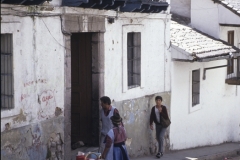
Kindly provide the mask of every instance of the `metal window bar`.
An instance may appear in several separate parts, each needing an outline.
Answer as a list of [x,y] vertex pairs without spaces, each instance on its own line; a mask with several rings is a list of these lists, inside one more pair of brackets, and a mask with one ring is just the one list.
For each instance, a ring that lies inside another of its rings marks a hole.
[[[231,74],[234,73],[234,61],[232,58],[230,63],[230,61],[228,61],[227,74]],[[228,31],[228,43],[233,46],[234,44],[234,31]],[[231,66],[230,64],[231,62]]]
[[240,57],[238,57],[237,60],[237,76],[239,80],[240,78]]
[[193,107],[198,104],[200,103],[200,69],[196,70],[193,70],[192,73],[192,107]]
[[134,88],[140,86],[141,78],[141,33],[139,32],[131,32],[127,34],[127,58],[128,80],[128,87],[129,89]]
[[[227,70],[227,74],[231,74],[234,73],[234,60],[232,57],[232,59],[227,61],[227,66],[228,64]],[[230,61],[231,61],[231,62],[230,63]]]
[[1,109],[10,109],[14,108],[13,97],[14,97],[13,92],[13,67],[12,44],[12,34],[1,34]]
[[[229,71],[226,77],[226,79],[240,79],[240,57],[235,58],[231,59],[232,71],[230,74]],[[229,60],[228,63],[229,65]]]

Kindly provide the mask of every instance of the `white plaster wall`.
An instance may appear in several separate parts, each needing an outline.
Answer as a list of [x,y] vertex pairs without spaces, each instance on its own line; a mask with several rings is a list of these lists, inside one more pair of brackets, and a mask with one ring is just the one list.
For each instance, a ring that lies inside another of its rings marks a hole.
[[227,42],[228,40],[228,31],[234,31],[234,46],[238,47],[239,49],[240,47],[240,27],[235,27],[221,26],[220,29],[220,39],[221,39]]
[[190,18],[191,14],[191,0],[171,0],[171,12],[182,16]]
[[[170,140],[171,149],[174,150],[190,148],[201,146],[218,144],[231,141],[236,142],[240,142],[240,126],[239,128],[240,120],[239,116],[240,110],[240,86],[230,85],[225,84],[226,68],[220,68],[206,71],[206,80],[202,80],[203,68],[208,67],[212,67],[222,65],[226,65],[226,60],[219,60],[215,61],[201,63],[197,62],[192,63],[184,62],[172,62],[171,70],[172,74],[172,86],[171,113]],[[191,74],[192,70],[201,68],[200,91],[200,104],[196,106],[197,110],[193,111],[190,104],[191,98],[190,90],[191,84]]]
[[[112,99],[118,101],[135,98],[151,94],[170,90],[170,69],[166,66],[171,64],[165,64],[168,60],[166,55],[169,50],[165,49],[169,47],[169,21],[164,22],[166,15],[163,15],[162,18],[147,19],[145,14],[134,14],[137,18],[132,18],[121,17],[118,19],[112,24],[106,23],[106,31],[104,35],[105,53],[105,77],[104,75],[105,92],[104,93]],[[141,71],[142,76],[141,87],[139,87],[123,91],[123,85],[127,84],[127,82],[124,82],[124,75],[126,76],[127,72],[126,67],[127,66],[123,67],[124,63],[124,59],[123,58],[125,53],[123,47],[123,43],[128,43],[123,41],[123,36],[126,36],[127,32],[123,32],[123,25],[131,28],[132,26],[132,31],[137,31],[141,30],[141,63],[142,67]],[[145,19],[140,17],[146,17]]]
[[239,16],[233,12],[222,5],[219,5],[219,23],[228,24],[240,24],[240,16]]
[[192,27],[197,29],[216,38],[219,38],[219,26],[218,21],[219,17],[218,16],[219,11],[218,6],[220,4],[215,3],[215,5],[212,0],[191,0],[191,23]]
[[60,17],[33,17],[35,18],[25,17],[2,16],[1,27],[1,33],[13,33],[13,61],[14,71],[13,69],[14,77],[14,109],[1,111],[1,133],[5,128],[5,124],[10,123],[11,128],[15,128],[42,121],[54,117],[56,106],[63,110],[64,98],[63,100],[64,82],[64,57],[65,49],[60,45],[63,45],[63,36],[61,30]]

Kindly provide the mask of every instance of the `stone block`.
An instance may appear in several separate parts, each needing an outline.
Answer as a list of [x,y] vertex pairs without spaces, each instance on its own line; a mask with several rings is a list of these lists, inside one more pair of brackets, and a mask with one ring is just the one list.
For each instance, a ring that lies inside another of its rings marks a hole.
[[106,31],[105,26],[105,18],[103,17],[99,17],[89,16],[88,19],[88,31],[93,32],[104,32]]
[[63,17],[63,30],[67,31],[68,32],[80,32],[82,29],[82,23],[79,22],[82,22],[82,17],[80,17],[76,15],[66,15],[64,16]]

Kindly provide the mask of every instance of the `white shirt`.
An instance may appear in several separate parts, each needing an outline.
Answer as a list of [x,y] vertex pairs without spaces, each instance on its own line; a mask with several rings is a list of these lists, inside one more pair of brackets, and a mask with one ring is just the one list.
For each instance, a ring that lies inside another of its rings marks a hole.
[[156,117],[158,122],[160,123],[160,113],[157,107],[155,105],[155,111]]
[[104,111],[102,108],[101,113],[102,126],[101,133],[104,135],[108,135],[106,134],[110,131],[109,130],[113,128],[113,125],[111,119],[110,119],[113,115],[115,109],[116,108],[112,106],[110,113],[109,112],[108,116],[105,116]]

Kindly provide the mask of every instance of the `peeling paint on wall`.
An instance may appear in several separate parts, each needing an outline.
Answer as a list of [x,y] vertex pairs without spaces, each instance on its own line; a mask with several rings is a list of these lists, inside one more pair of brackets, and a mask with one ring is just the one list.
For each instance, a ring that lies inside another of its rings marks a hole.
[[[124,125],[127,133],[127,139],[126,144],[130,157],[135,157],[153,154],[157,152],[158,150],[158,144],[155,135],[155,130],[151,131],[149,127],[149,121],[151,108],[155,105],[155,96],[159,95],[163,97],[163,104],[167,107],[170,117],[170,102],[171,94],[169,93],[163,92],[165,93],[160,93],[135,99],[127,100],[118,102],[114,101],[112,105],[116,106],[120,113],[123,118]],[[169,151],[170,144],[169,139],[169,127],[165,135],[164,150],[165,152]]]
[[5,125],[5,129],[6,131],[10,129],[10,123],[6,123]]
[[50,140],[48,141],[48,145],[47,160],[57,159],[60,160],[64,159],[63,156],[63,141],[61,137],[60,133],[52,133],[51,136]]
[[13,123],[18,123],[27,121],[26,120],[26,116],[24,114],[22,109],[21,108],[20,113],[20,114],[16,116],[18,117],[13,118]]
[[55,158],[59,159],[59,160],[63,159],[63,143],[62,138],[63,132],[62,127],[63,129],[63,121],[64,121],[63,117],[59,116],[50,120],[47,120],[43,122],[22,127],[15,129],[5,131],[1,133],[1,159],[5,160],[14,159],[26,160],[41,159],[47,159],[51,160]]

